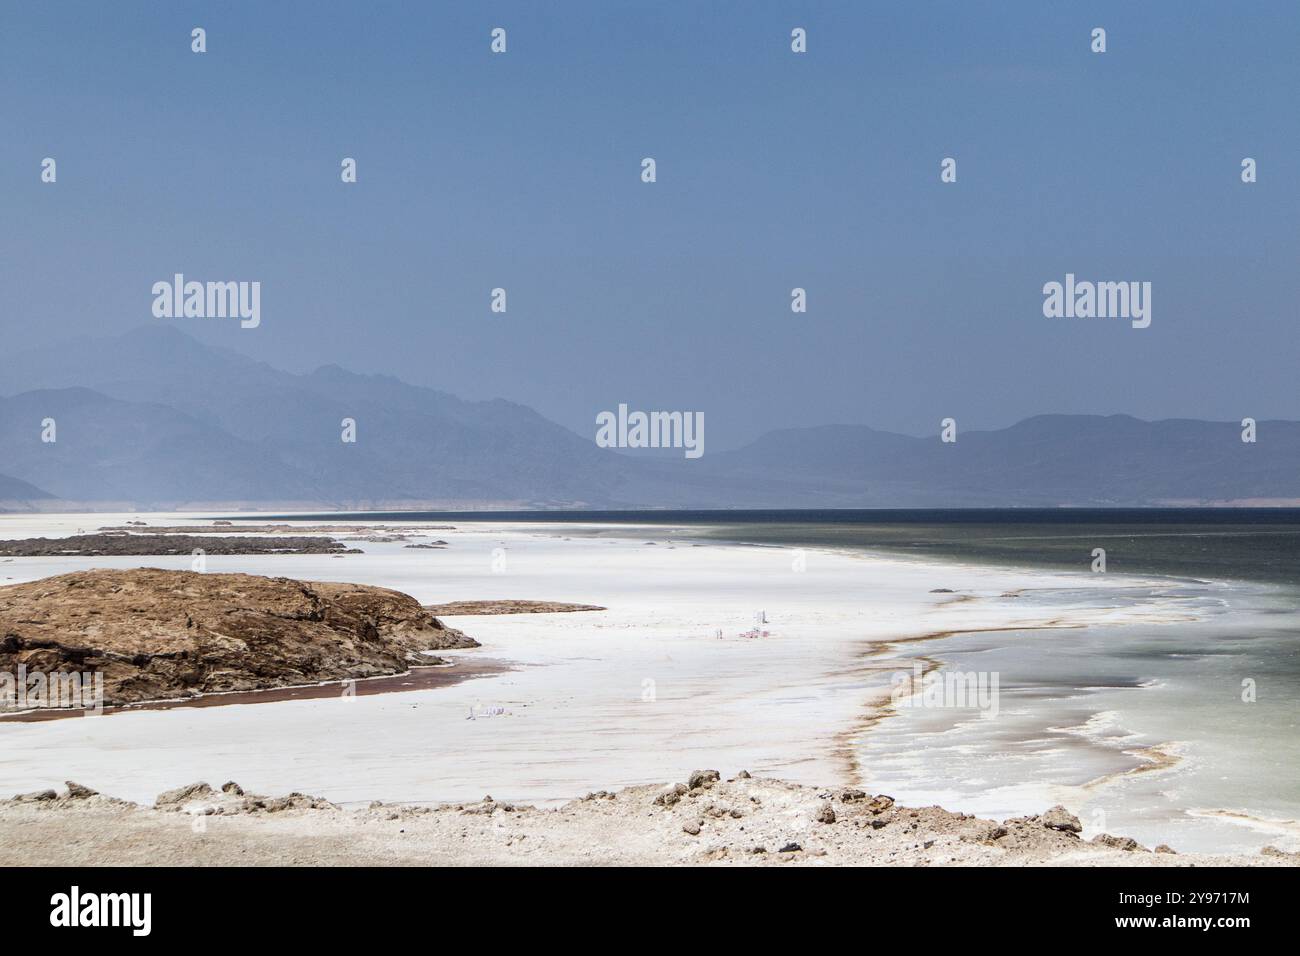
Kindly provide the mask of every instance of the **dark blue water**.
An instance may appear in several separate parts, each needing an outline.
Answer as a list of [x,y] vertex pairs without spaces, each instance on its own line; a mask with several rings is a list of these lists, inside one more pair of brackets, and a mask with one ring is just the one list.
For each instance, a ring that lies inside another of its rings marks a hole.
[[[285,519],[395,521],[462,523],[483,521],[669,525],[698,528],[701,537],[795,547],[836,547],[1011,566],[1090,570],[1095,547],[1105,549],[1107,572],[1283,583],[1300,587],[1300,509],[1066,509],[872,510],[392,512],[277,516]],[[269,516],[233,516],[229,519],[265,521]]]

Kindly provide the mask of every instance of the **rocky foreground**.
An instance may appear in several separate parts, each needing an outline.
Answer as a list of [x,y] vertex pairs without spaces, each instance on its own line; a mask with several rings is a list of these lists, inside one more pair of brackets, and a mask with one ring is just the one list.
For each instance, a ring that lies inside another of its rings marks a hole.
[[247,793],[233,781],[216,790],[202,782],[160,795],[152,808],[118,800],[71,782],[65,792],[41,791],[0,802],[0,866],[25,865],[1096,865],[1114,866],[1295,865],[1300,857],[1267,848],[1258,855],[1227,857],[1178,854],[1162,846],[1153,852],[1124,837],[1081,838],[1079,821],[1062,809],[998,823],[933,807],[905,808],[888,797],[851,789],[824,790],[741,774],[725,781],[714,771],[697,771],[684,783],[595,792],[553,810],[518,806],[488,796],[476,803],[418,807],[374,803],[351,811],[303,794],[271,798]]
[[246,575],[136,569],[77,572],[0,588],[0,672],[17,673],[21,664],[29,672],[103,672],[105,705],[399,674],[412,667],[445,663],[426,651],[479,646],[476,641],[439,621],[410,596],[386,588]]

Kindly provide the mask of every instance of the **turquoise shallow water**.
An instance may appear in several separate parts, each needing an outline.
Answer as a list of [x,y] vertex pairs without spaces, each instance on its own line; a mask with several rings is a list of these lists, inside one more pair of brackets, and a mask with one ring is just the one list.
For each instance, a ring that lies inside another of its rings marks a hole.
[[[901,798],[1000,817],[1032,811],[1060,800],[1080,816],[1089,834],[1102,831],[1130,836],[1149,846],[1163,842],[1183,850],[1254,851],[1267,844],[1300,849],[1300,762],[1296,758],[1297,719],[1300,715],[1300,676],[1295,629],[1286,625],[1290,596],[1265,587],[1176,587],[1152,592],[1150,599],[1198,612],[1204,620],[1188,623],[960,635],[926,645],[926,654],[943,662],[935,681],[948,672],[998,674],[997,715],[985,716],[975,707],[904,707],[856,742],[871,787]],[[1117,597],[1100,588],[1092,598],[1112,607]]]

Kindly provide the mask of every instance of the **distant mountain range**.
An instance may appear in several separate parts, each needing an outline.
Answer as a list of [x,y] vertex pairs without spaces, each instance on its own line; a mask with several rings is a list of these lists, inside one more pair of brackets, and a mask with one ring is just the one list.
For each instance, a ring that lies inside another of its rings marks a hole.
[[[385,376],[355,374],[333,365],[299,376],[224,349],[212,348],[161,324],[107,339],[86,339],[0,358],[0,447],[0,509],[163,508],[391,509],[408,508],[761,508],[1089,506],[1300,502],[1300,422],[1260,421],[1257,444],[1242,443],[1240,424],[1179,420],[1148,422],[1125,416],[1037,416],[1000,431],[960,431],[956,443],[916,438],[853,425],[790,429],[770,433],[744,448],[691,460],[632,456],[602,448],[525,406],[501,400],[472,402]],[[357,443],[339,440],[344,418],[356,420]],[[42,442],[42,421],[54,418],[57,441]]]
[[0,510],[7,510],[4,506],[8,504],[20,510],[29,510],[44,502],[53,501],[53,496],[30,484],[4,475],[0,475]]

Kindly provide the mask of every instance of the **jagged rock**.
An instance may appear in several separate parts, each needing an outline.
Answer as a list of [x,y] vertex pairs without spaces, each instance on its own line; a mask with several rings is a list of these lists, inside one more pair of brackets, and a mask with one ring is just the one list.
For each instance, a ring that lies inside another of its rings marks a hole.
[[167,791],[159,795],[155,801],[155,807],[159,809],[178,809],[187,804],[199,800],[214,797],[215,793],[207,782],[198,782],[186,786]]
[[778,852],[783,853],[790,853],[802,851],[802,848],[800,844],[796,842],[790,842],[783,845]]
[[136,569],[83,571],[0,588],[0,671],[15,671],[22,664],[30,671],[103,672],[104,704],[114,704],[390,675],[444,661],[422,654],[426,650],[478,646],[476,642],[439,621],[410,596],[385,588],[244,575]]
[[1039,817],[1039,822],[1046,828],[1076,834],[1082,831],[1082,827],[1078,818],[1067,811],[1063,806],[1058,805],[1049,809]]
[[893,807],[895,802],[891,796],[882,794],[872,797],[865,807],[872,813],[878,814]]
[[709,786],[721,779],[720,771],[714,770],[696,770],[689,775],[687,786],[689,790],[694,790]]
[[230,781],[222,785],[221,790],[224,793],[239,796],[244,796],[245,794],[244,790],[236,783],[232,781]]
[[51,789],[49,790],[36,791],[24,794],[17,795],[12,799],[16,802],[25,803],[50,801],[58,799],[58,793]]
[[737,779],[751,779],[751,774],[746,770],[742,769],[737,775]]
[[268,813],[281,812],[286,810],[301,809],[339,809],[336,805],[322,799],[297,792],[285,796],[263,800],[261,810]]
[[657,805],[667,807],[672,806],[679,802],[682,796],[688,792],[687,787],[682,784],[678,783],[673,785],[655,798],[654,803]]
[[815,816],[815,820],[820,823],[827,824],[832,824],[836,822],[836,815],[834,810],[829,802],[822,805],[817,812]]
[[71,781],[66,781],[68,792],[67,796],[71,799],[84,799],[98,795],[98,792],[92,789]]
[[1259,853],[1262,855],[1289,859],[1300,860],[1300,853],[1290,853],[1270,845],[1266,845],[1260,849]]
[[1094,837],[1090,842],[1097,844],[1127,851],[1132,851],[1140,848],[1140,844],[1132,838],[1128,837],[1115,836],[1103,833]]
[[840,797],[841,801],[847,803],[856,802],[865,799],[867,795],[865,792],[859,789],[846,789],[841,792]]

